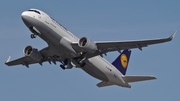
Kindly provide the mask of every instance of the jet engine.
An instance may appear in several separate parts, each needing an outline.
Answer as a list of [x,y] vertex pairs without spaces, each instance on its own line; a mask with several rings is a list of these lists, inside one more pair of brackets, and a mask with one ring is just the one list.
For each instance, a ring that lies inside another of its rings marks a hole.
[[24,52],[25,56],[28,56],[32,59],[36,61],[40,61],[42,58],[42,56],[38,50],[39,49],[34,48],[31,46],[27,46],[26,48],[25,46]]
[[95,43],[89,39],[85,38],[87,37],[82,37],[79,41],[78,45],[82,48],[87,52],[89,53],[93,53],[98,50],[98,49]]

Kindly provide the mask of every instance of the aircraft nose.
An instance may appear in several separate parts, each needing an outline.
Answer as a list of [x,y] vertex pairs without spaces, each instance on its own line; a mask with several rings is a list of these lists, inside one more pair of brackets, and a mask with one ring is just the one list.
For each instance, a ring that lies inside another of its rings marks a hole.
[[30,16],[27,14],[30,12],[24,11],[21,15],[23,22],[28,26],[30,26]]
[[28,16],[26,11],[25,11],[21,14],[22,20],[27,20],[27,16]]

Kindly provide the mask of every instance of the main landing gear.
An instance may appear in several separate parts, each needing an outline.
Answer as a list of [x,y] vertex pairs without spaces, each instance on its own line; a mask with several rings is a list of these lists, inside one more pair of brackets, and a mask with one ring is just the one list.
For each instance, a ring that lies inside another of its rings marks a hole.
[[87,64],[85,63],[86,57],[77,57],[73,59],[75,60],[74,61],[77,66],[80,67],[80,68],[85,66]]
[[[78,59],[74,61],[75,60],[70,60],[66,59],[60,63],[62,63],[60,66],[63,70],[68,69],[70,69],[74,66],[82,68],[83,67],[86,65],[85,61],[81,59]],[[81,60],[82,60],[82,61],[81,62]]]
[[60,66],[64,71],[66,69],[64,65],[60,65]]
[[63,70],[67,69],[68,68],[64,66],[67,66],[68,62],[68,58],[67,60],[66,58],[60,66]]

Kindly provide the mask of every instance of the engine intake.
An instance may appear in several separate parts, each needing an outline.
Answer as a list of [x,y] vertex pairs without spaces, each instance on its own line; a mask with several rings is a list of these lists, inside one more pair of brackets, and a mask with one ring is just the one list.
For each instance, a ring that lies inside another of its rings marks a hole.
[[38,50],[39,49],[34,48],[31,46],[27,46],[26,48],[25,46],[24,52],[25,56],[28,56],[32,59],[36,61],[40,61],[42,58],[42,56]]
[[92,41],[91,40],[86,38],[87,37],[82,37],[79,41],[78,46],[79,44],[79,47],[83,48],[86,52],[93,53],[98,50],[96,44]]

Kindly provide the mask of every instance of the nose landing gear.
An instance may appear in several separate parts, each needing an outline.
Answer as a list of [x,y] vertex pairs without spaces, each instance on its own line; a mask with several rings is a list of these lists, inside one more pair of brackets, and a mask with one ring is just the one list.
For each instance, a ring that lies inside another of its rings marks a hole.
[[30,30],[33,34],[32,34],[29,36],[33,39],[34,37],[35,39],[37,35],[40,35],[40,33],[35,27],[31,27],[29,28]]
[[34,37],[35,39],[37,35],[35,34],[31,34],[30,36],[33,40]]

